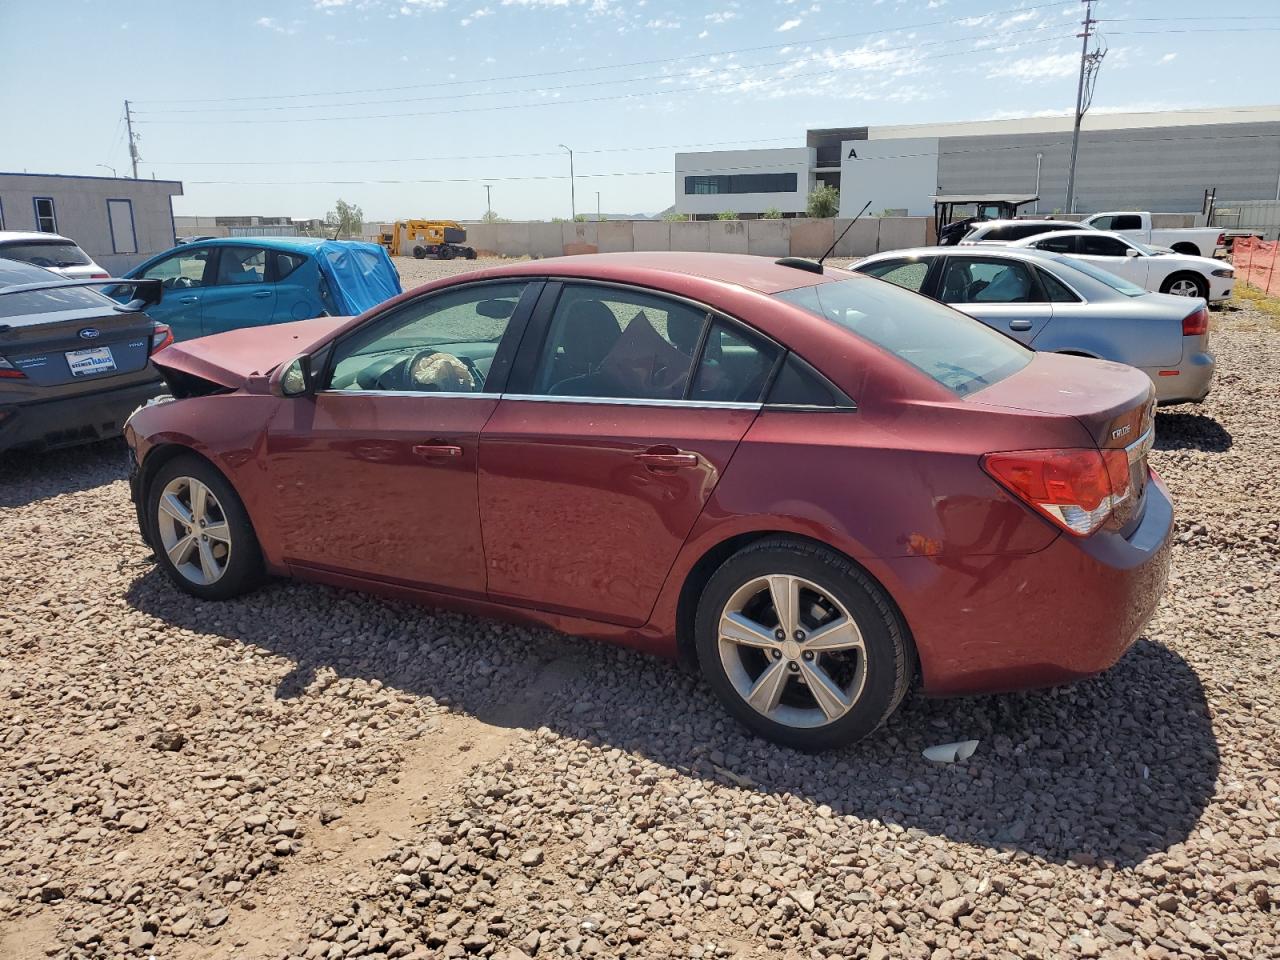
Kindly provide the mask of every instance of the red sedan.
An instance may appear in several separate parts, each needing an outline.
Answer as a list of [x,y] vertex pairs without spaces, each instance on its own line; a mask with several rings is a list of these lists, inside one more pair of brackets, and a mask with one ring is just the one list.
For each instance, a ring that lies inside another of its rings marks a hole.
[[710,254],[634,253],[524,262],[430,283],[355,319],[327,318],[231,332],[169,347],[155,359],[177,398],[140,409],[125,429],[134,460],[132,488],[143,535],[173,582],[198,598],[219,599],[240,594],[274,573],[527,621],[695,661],[731,714],[764,737],[803,749],[821,749],[866,736],[893,712],[914,680],[929,694],[954,694],[1055,684],[1104,670],[1125,652],[1152,613],[1166,582],[1173,505],[1146,461],[1153,433],[1151,380],[1129,366],[1070,356],[1037,354],[955,310],[876,279],[806,262]]

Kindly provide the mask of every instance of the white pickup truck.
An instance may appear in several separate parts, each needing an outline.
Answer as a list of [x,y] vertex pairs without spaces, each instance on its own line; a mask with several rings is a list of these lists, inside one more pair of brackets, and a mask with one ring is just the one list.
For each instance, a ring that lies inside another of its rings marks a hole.
[[1153,229],[1150,212],[1122,211],[1097,213],[1085,219],[1080,225],[1096,229],[1121,233],[1150,245],[1167,247],[1177,253],[1212,258],[1217,248],[1225,244],[1225,237],[1218,227]]

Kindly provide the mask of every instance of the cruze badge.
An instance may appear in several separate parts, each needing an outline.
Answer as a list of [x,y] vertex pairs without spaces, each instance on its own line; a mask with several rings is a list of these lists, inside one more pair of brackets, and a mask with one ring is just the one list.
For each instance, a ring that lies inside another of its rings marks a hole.
[[1131,425],[1126,425],[1113,431],[1111,435],[1113,439],[1119,439],[1127,435],[1131,432]]

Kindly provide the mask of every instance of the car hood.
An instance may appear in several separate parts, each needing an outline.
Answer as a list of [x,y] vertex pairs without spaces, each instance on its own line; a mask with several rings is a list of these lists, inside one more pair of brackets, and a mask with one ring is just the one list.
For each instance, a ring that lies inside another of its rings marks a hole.
[[244,328],[174,344],[154,354],[153,363],[163,372],[174,371],[203,379],[227,388],[240,388],[250,376],[266,374],[282,363],[299,355],[311,352],[351,318],[326,316],[308,320],[265,326]]

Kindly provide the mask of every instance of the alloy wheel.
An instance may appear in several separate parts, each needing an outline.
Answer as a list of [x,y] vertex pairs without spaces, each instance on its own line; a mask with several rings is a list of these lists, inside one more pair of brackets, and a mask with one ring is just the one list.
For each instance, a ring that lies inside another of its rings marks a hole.
[[174,567],[183,577],[197,585],[207,586],[217,582],[226,572],[232,549],[231,534],[225,513],[217,498],[208,486],[195,477],[175,477],[166,485],[159,498],[157,508],[157,524],[163,548]]
[[723,668],[738,695],[757,712],[778,723],[797,728],[824,727],[848,713],[859,700],[866,682],[866,649],[861,631],[845,606],[827,590],[806,579],[785,573],[754,578],[735,591],[721,612],[718,628],[718,649]]
[[1168,292],[1173,295],[1187,297],[1201,297],[1199,286],[1194,280],[1186,278],[1175,280],[1169,287]]

